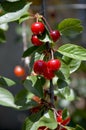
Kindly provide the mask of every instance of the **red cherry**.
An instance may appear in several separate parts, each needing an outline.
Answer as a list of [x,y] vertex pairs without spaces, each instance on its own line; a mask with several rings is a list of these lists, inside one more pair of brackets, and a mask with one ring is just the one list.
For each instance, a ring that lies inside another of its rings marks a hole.
[[34,67],[33,68],[35,73],[40,74],[44,74],[45,70],[46,70],[47,64],[45,61],[41,60],[37,60],[34,64]]
[[61,123],[62,121],[62,116],[58,116],[57,118],[57,122]]
[[58,59],[52,59],[48,61],[47,64],[48,69],[49,69],[53,71],[58,70],[60,68],[61,64],[60,60]]
[[57,113],[58,114],[57,118],[57,122],[61,123],[62,121],[62,110],[58,110]]
[[70,120],[70,117],[67,118],[61,122],[62,125],[66,125],[69,124]]
[[60,37],[60,32],[57,30],[52,30],[50,33],[50,35],[53,41],[56,42]]
[[44,24],[41,22],[36,22],[32,24],[31,27],[32,32],[37,35],[42,34],[44,32],[45,28]]
[[47,68],[43,75],[44,75],[45,78],[49,80],[50,80],[55,76],[54,72],[50,70]]
[[22,67],[18,65],[14,68],[14,74],[18,77],[24,77],[25,75],[25,69]]
[[37,35],[32,35],[31,42],[32,40],[32,44],[36,45],[34,46],[39,46],[43,44],[43,42],[42,42],[38,39]]

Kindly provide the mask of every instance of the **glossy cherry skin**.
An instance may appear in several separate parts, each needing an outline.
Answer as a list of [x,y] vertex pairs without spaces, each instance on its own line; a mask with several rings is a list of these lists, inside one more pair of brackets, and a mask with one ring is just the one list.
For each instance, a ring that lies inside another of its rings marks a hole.
[[42,45],[44,43],[42,42],[38,39],[37,35],[32,35],[32,36],[31,40],[33,45],[38,46]]
[[45,61],[41,60],[37,60],[34,64],[33,69],[36,74],[41,74],[41,75],[45,73],[47,65],[47,63]]
[[41,22],[36,22],[31,25],[31,29],[33,33],[34,34],[38,35],[43,33],[45,29],[45,27],[43,23]]
[[52,30],[51,32],[50,30],[50,35],[53,41],[56,42],[60,37],[60,32],[57,30]]
[[51,80],[55,75],[53,71],[52,71],[47,68],[43,75],[44,75],[45,79]]
[[24,77],[25,75],[25,69],[22,67],[18,65],[18,67],[17,65],[14,69],[14,74],[18,77]]
[[48,69],[52,70],[53,71],[59,70],[60,66],[61,68],[61,63],[59,59],[52,59],[48,61],[47,64]]

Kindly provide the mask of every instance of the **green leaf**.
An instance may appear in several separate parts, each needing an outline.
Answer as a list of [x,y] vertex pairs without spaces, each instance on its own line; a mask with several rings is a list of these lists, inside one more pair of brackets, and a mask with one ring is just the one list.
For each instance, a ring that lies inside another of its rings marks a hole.
[[23,53],[23,57],[25,57],[29,56],[34,53],[37,52],[41,52],[46,49],[46,47],[44,43],[42,46],[33,46],[29,48]]
[[86,59],[86,49],[77,45],[71,44],[64,44],[66,45],[61,45],[63,46],[59,47],[57,51],[59,52],[65,56],[75,59],[80,61],[83,60],[85,61]]
[[24,83],[24,87],[29,91],[34,94],[42,98],[43,98],[43,86],[45,82],[44,78],[42,77],[32,76],[28,76]]
[[57,81],[58,88],[62,88],[68,86],[67,82],[64,80],[59,78]]
[[81,126],[77,125],[75,129],[76,130],[84,130]]
[[[63,75],[64,75],[65,79],[68,79],[70,75],[70,71],[68,65],[67,65],[63,62],[61,62],[61,66],[60,70]],[[60,79],[62,77],[58,75]],[[58,73],[58,72],[57,71],[57,73]]]
[[75,99],[74,91],[68,87],[65,87],[61,89],[56,90],[58,91],[56,92],[58,96],[64,99],[71,101]]
[[18,106],[20,106],[19,109],[24,110],[31,108],[33,108],[31,107],[38,105],[33,101],[31,101],[31,99],[33,96],[33,94],[29,92],[25,89],[21,90],[15,97],[15,104]]
[[69,118],[69,113],[67,109],[64,109],[62,112],[62,119],[65,120],[68,116]]
[[79,60],[68,58],[70,57],[63,56],[63,58],[62,58],[67,65],[69,66],[70,72],[71,73],[75,72],[80,66],[81,65],[81,61]]
[[0,27],[1,30],[6,31],[8,30],[8,24],[6,22],[5,24],[1,24]]
[[0,87],[0,105],[8,107],[18,108],[17,107],[14,102],[14,98],[12,94],[11,95],[11,91],[10,93],[9,91],[5,89]]
[[5,42],[6,42],[6,40],[4,32],[1,28],[0,31],[0,43]]
[[34,122],[33,122],[27,118],[26,118],[23,125],[22,130],[31,130],[32,125],[33,127]]
[[81,21],[78,19],[72,18],[69,18],[65,19],[61,22],[59,24],[57,28],[58,28],[58,29],[63,35],[68,36],[73,36],[78,34],[82,32],[83,30],[83,26],[81,25]]
[[5,13],[9,13],[8,12],[10,13],[15,12],[19,10],[23,9],[26,4],[26,1],[24,0],[20,0],[18,1],[13,2],[3,1],[1,4],[1,6]]
[[10,22],[15,21],[19,19],[24,15],[28,13],[27,12],[31,4],[32,3],[29,3],[26,5],[21,9],[15,12],[9,13],[6,14],[1,16],[0,19],[0,24],[2,24]]
[[66,130],[75,130],[75,128],[67,126],[64,126]]
[[13,80],[6,78],[7,77],[0,76],[0,86],[3,87],[10,87],[16,84]]
[[39,35],[38,37],[40,40],[41,41],[45,43],[47,42],[52,43],[52,42],[47,31],[46,31],[42,34],[44,35]]
[[[52,110],[50,113],[50,109],[47,113],[45,113],[43,117],[42,116],[38,122],[38,127],[43,126],[45,126],[51,129],[55,129],[57,126],[58,125],[56,121],[54,116],[54,112]],[[52,114],[51,115],[51,113],[52,113]]]

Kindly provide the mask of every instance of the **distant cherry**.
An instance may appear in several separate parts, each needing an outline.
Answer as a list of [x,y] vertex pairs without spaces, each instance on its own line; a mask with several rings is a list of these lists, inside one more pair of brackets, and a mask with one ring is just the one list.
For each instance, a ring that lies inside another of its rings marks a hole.
[[42,34],[44,32],[45,28],[44,24],[41,22],[36,22],[32,24],[31,27],[32,32],[37,35]]
[[38,39],[37,35],[32,35],[32,36],[31,40],[33,45],[38,46],[42,45],[44,43],[42,42]]
[[48,61],[47,64],[48,69],[52,70],[53,71],[59,70],[60,66],[61,68],[61,63],[59,59],[52,59]]
[[21,66],[17,65],[14,69],[14,74],[18,77],[24,77],[25,75],[25,69]]
[[50,35],[53,41],[56,42],[60,37],[60,32],[57,30],[52,30],[51,32],[50,30]]
[[45,61],[41,60],[37,60],[34,64],[33,68],[35,73],[37,74],[41,74],[41,75],[45,73],[47,65],[47,63]]

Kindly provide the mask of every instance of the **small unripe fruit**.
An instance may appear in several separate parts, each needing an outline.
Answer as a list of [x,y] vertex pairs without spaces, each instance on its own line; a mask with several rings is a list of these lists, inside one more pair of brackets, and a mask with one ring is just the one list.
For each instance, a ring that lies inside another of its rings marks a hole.
[[33,45],[38,46],[42,45],[44,43],[42,42],[38,39],[37,35],[32,35],[32,36],[31,40]]
[[37,60],[34,64],[33,68],[35,73],[37,74],[41,74],[41,75],[45,73],[47,65],[47,63],[45,61],[41,60]]
[[14,68],[14,74],[18,77],[24,77],[25,75],[25,69],[22,67],[18,65]]
[[51,32],[50,30],[50,35],[53,41],[56,42],[60,37],[60,32],[57,30],[52,30]]
[[33,96],[32,99],[33,100],[38,103],[40,104],[41,103],[41,99],[37,96]]
[[41,22],[36,22],[32,24],[31,27],[32,32],[37,35],[42,34],[44,32],[45,28],[44,24]]

